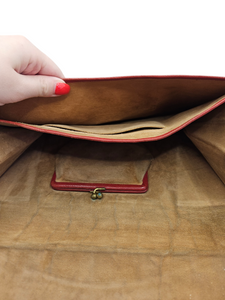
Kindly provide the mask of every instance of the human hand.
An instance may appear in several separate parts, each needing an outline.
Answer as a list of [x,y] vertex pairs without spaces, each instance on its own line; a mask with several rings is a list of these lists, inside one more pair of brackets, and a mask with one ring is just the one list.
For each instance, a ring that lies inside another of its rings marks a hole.
[[67,94],[70,89],[69,85],[65,83],[62,79],[64,76],[60,69],[56,66],[54,62],[38,49],[23,36],[0,36],[0,105],[18,102],[25,99],[33,97],[53,97],[59,95]]

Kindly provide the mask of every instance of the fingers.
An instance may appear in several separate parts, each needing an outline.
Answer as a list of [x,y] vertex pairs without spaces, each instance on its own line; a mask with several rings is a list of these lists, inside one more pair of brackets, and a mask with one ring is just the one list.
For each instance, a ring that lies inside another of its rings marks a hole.
[[43,54],[39,54],[39,56],[35,58],[37,59],[33,59],[26,64],[26,65],[19,73],[17,69],[14,69],[17,73],[25,75],[43,75],[56,77],[60,78],[64,78],[64,76],[62,72],[59,68],[53,61]]
[[17,59],[15,59],[15,63],[13,67],[19,74],[30,75],[35,75],[35,74],[51,76],[62,78],[64,77],[63,73],[57,65],[45,54],[36,47],[28,40],[25,37],[19,36],[16,44],[17,48]]
[[69,92],[70,88],[62,79],[64,76],[62,72],[56,64],[46,55],[37,48],[28,40],[22,36],[0,36],[0,82],[0,105],[17,102],[26,99],[36,97],[54,97],[59,95],[63,95]]
[[20,87],[19,93],[17,94],[20,99],[18,100],[21,100],[34,97],[54,97],[58,95],[61,95],[69,93],[70,88],[68,84],[67,84],[61,79],[54,77],[39,75],[19,75],[19,81],[18,83]]
[[42,53],[40,54],[42,63],[40,71],[37,73],[40,75],[54,76],[55,77],[64,78],[64,76],[62,72],[58,66],[48,57],[44,54]]

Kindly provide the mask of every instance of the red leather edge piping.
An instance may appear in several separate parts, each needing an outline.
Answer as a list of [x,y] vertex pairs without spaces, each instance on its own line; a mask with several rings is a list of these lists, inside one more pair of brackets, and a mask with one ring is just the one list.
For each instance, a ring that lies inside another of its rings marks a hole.
[[143,193],[147,192],[148,188],[148,171],[147,171],[144,176],[143,181],[141,185],[132,185],[116,184],[112,184],[84,183],[79,183],[61,182],[57,182],[55,181],[56,177],[56,173],[54,172],[51,182],[51,187],[56,190],[65,191],[73,191],[88,192],[92,191],[97,188],[105,188],[104,192],[102,193]]
[[214,76],[190,75],[134,75],[132,76],[126,76],[108,77],[88,78],[64,78],[62,79],[66,82],[85,81],[98,81],[117,80],[137,79],[145,79],[143,78],[150,79],[190,79],[213,80],[220,80],[224,81],[225,79],[225,77]]

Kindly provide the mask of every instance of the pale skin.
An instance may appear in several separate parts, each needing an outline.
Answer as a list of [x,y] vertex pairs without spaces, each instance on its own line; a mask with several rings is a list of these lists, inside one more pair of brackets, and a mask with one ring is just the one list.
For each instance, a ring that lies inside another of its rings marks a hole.
[[54,62],[38,49],[28,40],[22,36],[0,36],[0,106],[11,103],[22,101],[22,100],[34,97],[56,97],[55,92],[56,84],[59,83],[64,82],[62,79],[64,76],[62,72]]

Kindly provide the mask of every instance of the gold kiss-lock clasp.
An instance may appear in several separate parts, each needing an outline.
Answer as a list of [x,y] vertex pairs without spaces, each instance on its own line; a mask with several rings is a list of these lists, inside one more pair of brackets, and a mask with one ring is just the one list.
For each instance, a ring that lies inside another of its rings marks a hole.
[[104,188],[96,188],[95,190],[90,192],[91,194],[92,192],[91,199],[94,200],[99,200],[103,198],[103,195],[101,191],[103,191],[106,189]]

